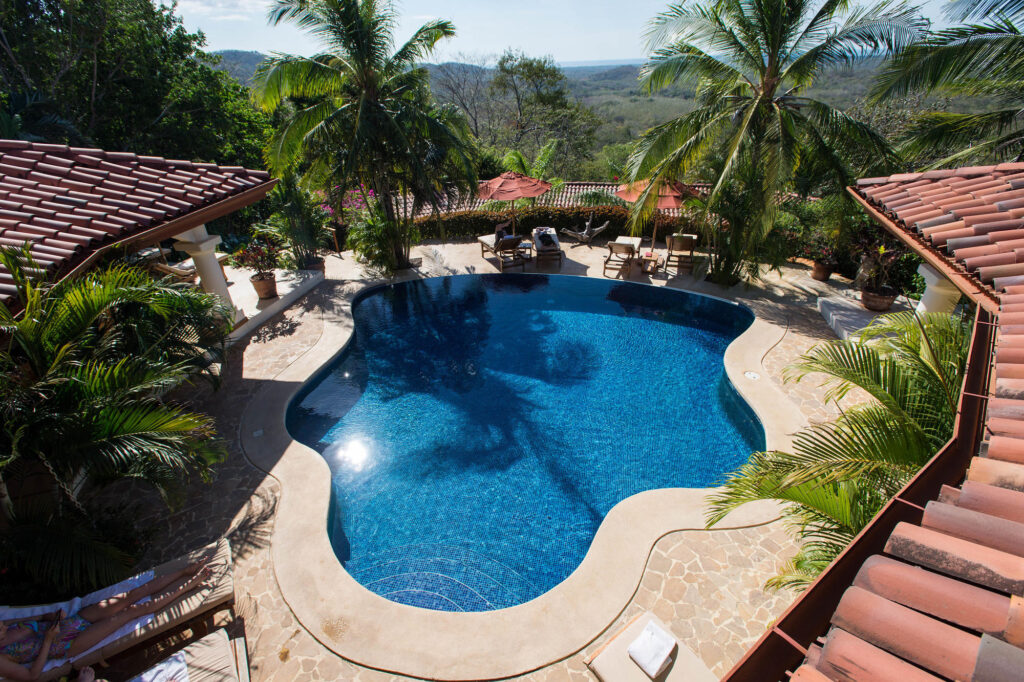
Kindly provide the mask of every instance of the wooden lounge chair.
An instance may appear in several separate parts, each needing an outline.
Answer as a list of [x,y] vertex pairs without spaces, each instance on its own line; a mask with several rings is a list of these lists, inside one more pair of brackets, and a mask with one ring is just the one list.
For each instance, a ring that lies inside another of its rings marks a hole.
[[167,667],[173,658],[177,656],[179,661],[183,660],[187,673],[189,682],[249,682],[248,659],[244,636],[232,639],[224,629],[218,629],[183,648],[145,671],[150,674],[162,666]]
[[626,278],[630,275],[633,262],[637,254],[637,248],[632,244],[617,242],[609,242],[607,245],[609,253],[604,262],[603,275],[607,277],[607,271],[610,266],[618,265],[620,273],[625,269]]
[[498,267],[499,271],[504,272],[506,268],[520,266],[524,271],[527,258],[523,251],[522,244],[522,238],[513,235],[503,238],[494,248],[494,253],[498,260]]
[[[551,261],[556,261],[560,269],[564,258],[564,253],[561,248],[557,235],[552,228],[539,227],[534,229],[532,234],[533,238],[535,258],[538,265],[542,262]],[[550,245],[545,245],[541,238],[541,234],[547,234],[554,243]]]
[[230,546],[226,538],[189,554],[153,568],[154,578],[178,571],[188,564],[207,559],[213,572],[213,584],[183,596],[166,608],[154,614],[151,621],[132,632],[107,643],[72,660],[65,660],[61,664],[44,671],[40,679],[47,680],[57,679],[72,672],[72,664],[79,669],[131,651],[149,646],[160,635],[168,636],[185,627],[196,629],[209,626],[216,612],[229,608],[234,604],[235,595],[231,571],[231,557]]
[[591,228],[592,219],[587,223],[582,231],[576,231],[565,228],[560,229],[562,233],[573,237],[577,240],[578,244],[586,244],[590,246],[593,239],[598,235],[609,227],[611,221],[607,221],[602,225],[596,228]]
[[487,253],[495,254],[496,239],[499,232],[503,232],[511,225],[511,221],[507,221],[507,222],[497,225],[494,233],[489,234],[478,237],[478,242],[481,248],[481,257],[486,257]]
[[675,263],[678,275],[683,272],[692,273],[694,266],[694,251],[697,240],[697,235],[685,234],[683,235],[669,235],[667,238],[667,255],[665,265],[665,272]]

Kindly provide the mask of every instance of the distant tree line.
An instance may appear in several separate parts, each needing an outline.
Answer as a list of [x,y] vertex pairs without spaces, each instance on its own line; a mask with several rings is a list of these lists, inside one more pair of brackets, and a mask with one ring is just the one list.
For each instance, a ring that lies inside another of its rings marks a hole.
[[270,118],[250,103],[248,90],[226,74],[214,68],[216,58],[204,52],[205,36],[186,31],[172,7],[156,6],[149,0],[5,0],[0,7],[0,137],[62,142],[171,157],[261,168],[263,147],[270,130]]

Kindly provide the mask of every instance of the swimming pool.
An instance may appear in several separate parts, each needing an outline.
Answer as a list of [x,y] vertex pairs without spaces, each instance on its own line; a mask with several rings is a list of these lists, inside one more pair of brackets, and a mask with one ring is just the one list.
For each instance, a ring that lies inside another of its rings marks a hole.
[[345,352],[295,396],[286,419],[292,436],[323,454],[332,471],[332,503],[328,523],[333,550],[351,575],[370,590],[396,602],[445,611],[483,611],[514,606],[541,595],[566,578],[580,564],[604,516],[619,500],[658,487],[711,487],[765,443],[763,428],[724,376],[724,349],[754,321],[750,310],[731,303],[669,289],[581,277],[507,274],[458,276],[415,281],[370,290],[354,304],[355,336]]

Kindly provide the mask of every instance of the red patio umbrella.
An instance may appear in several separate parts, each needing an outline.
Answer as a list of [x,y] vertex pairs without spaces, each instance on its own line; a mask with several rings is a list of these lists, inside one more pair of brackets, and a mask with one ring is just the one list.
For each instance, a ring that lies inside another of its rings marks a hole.
[[[551,184],[545,181],[514,172],[507,172],[491,180],[480,182],[477,195],[483,200],[500,201],[513,201],[524,198],[532,198],[542,195],[551,189]],[[513,202],[512,209],[513,235],[515,228],[515,207]]]
[[[659,189],[656,209],[665,210],[679,209],[683,207],[685,200],[698,195],[697,190],[690,186],[677,181],[671,181],[663,184]],[[615,195],[629,203],[635,203],[650,184],[650,180],[643,180],[625,185],[621,185]],[[656,221],[652,237],[652,249],[655,247],[657,224]]]

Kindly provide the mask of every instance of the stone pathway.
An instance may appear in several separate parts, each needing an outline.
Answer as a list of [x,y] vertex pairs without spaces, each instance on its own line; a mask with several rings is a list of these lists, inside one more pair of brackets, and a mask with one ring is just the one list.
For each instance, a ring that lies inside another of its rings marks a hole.
[[[317,342],[323,328],[323,312],[363,275],[348,253],[328,260],[328,282],[230,350],[218,392],[201,385],[187,394],[194,408],[214,415],[228,451],[227,461],[217,467],[212,484],[193,483],[187,492],[187,503],[173,515],[158,514],[149,562],[161,561],[226,535],[232,541],[238,602],[229,628],[245,630],[253,681],[307,679],[375,681],[408,679],[353,665],[327,650],[305,631],[286,606],[275,579],[268,546],[279,488],[276,481],[247,464],[238,441],[238,425],[245,406],[259,388]],[[594,679],[583,665],[583,658],[637,613],[649,609],[665,621],[684,644],[692,648],[717,675],[724,674],[792,600],[791,592],[765,592],[763,584],[796,549],[779,521],[765,526],[725,531],[685,531],[668,534],[655,545],[639,589],[614,625],[582,652],[518,679],[541,681]],[[817,342],[834,337],[813,307],[818,292],[827,293],[829,287],[812,281],[802,268],[788,268],[756,287],[724,291],[689,277],[650,282],[701,291],[742,301],[779,328],[780,341],[763,359],[765,374],[781,384],[781,369]],[[476,244],[448,244],[420,248],[430,274],[495,270],[489,262],[481,259]],[[821,402],[822,392],[813,381],[783,385],[809,419],[828,419],[835,411]],[[570,248],[562,273],[599,275],[604,249]]]

